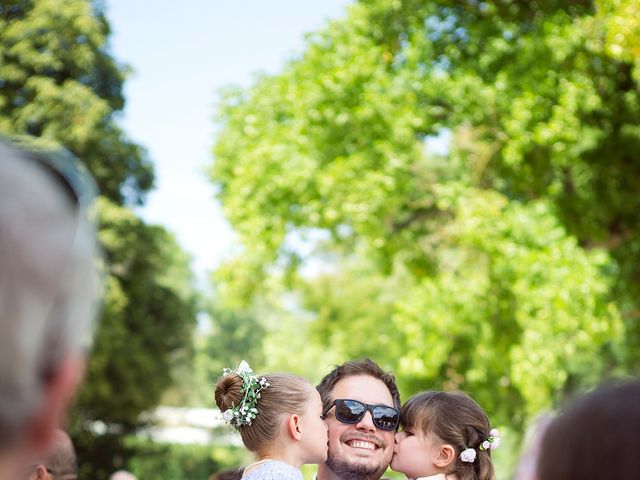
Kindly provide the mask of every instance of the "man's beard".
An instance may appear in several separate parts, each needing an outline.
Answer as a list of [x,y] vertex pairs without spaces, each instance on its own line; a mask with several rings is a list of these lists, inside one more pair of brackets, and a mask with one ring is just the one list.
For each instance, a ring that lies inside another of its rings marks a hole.
[[386,470],[388,465],[381,464],[375,465],[365,465],[358,463],[351,463],[346,459],[332,456],[330,450],[326,464],[329,469],[342,480],[379,480]]

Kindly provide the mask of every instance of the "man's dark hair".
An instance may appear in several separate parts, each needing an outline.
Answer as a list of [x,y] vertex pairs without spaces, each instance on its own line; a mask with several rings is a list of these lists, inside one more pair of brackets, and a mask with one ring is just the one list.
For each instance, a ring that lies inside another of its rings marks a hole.
[[326,375],[316,387],[320,395],[325,408],[333,401],[332,394],[334,387],[341,379],[352,376],[358,376],[367,375],[378,379],[384,383],[390,391],[395,406],[399,411],[401,406],[399,392],[396,383],[394,375],[381,369],[375,362],[368,358],[348,361],[335,367],[330,373]]

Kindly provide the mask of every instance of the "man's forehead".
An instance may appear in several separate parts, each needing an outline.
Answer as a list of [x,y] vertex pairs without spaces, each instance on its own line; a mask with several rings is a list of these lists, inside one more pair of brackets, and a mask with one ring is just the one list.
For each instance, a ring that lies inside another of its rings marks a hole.
[[370,404],[383,404],[393,406],[394,404],[392,396],[387,386],[379,379],[369,375],[356,375],[345,377],[339,380],[335,385],[332,392],[332,399],[338,399],[345,398],[357,400]]

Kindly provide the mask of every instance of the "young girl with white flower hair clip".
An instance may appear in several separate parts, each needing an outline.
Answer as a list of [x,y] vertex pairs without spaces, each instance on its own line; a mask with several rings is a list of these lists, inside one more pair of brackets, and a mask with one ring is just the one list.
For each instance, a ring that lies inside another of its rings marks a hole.
[[401,419],[402,431],[397,433],[391,468],[404,474],[410,479],[449,480],[495,480],[494,469],[490,451],[500,445],[499,431],[491,428],[486,414],[472,398],[461,392],[426,391],[415,395],[404,404],[401,411]]
[[301,377],[285,373],[279,373],[260,376],[255,374],[246,362],[242,361],[236,369],[225,369],[215,388],[215,400],[222,413],[223,419],[238,430],[247,449],[255,453],[258,458],[256,462],[245,467],[242,479],[248,480],[267,480],[272,479],[303,480],[299,466],[309,463],[321,463],[326,460],[328,448],[328,428],[322,417],[322,404],[318,392],[309,381]]

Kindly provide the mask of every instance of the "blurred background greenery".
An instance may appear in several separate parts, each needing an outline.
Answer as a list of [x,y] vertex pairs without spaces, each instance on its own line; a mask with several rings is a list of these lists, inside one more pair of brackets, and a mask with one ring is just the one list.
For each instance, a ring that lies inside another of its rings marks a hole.
[[[403,398],[424,389],[462,389],[477,399],[506,439],[496,458],[500,480],[511,477],[525,431],[538,415],[609,377],[640,374],[640,7],[637,0],[563,1],[476,1],[362,0],[350,6],[345,16],[308,35],[304,50],[275,74],[259,76],[249,87],[231,87],[220,94],[210,174],[212,187],[240,241],[238,253],[221,264],[212,276],[213,296],[197,290],[187,256],[167,229],[143,222],[132,210],[153,186],[153,165],[142,146],[133,143],[115,120],[124,105],[123,88],[126,71],[108,51],[109,25],[102,2],[83,0],[1,1],[0,6],[0,132],[46,137],[59,142],[82,159],[95,176],[102,193],[98,208],[106,272],[105,301],[85,384],[68,423],[79,450],[82,476],[103,480],[116,468],[131,468],[140,478],[205,479],[215,470],[248,461],[242,449],[233,445],[186,446],[156,443],[139,434],[150,425],[146,413],[159,405],[212,406],[211,389],[222,368],[246,359],[259,371],[290,370],[318,381],[333,365],[354,357],[369,356],[397,375]],[[197,315],[210,317],[210,325],[198,328]]]

